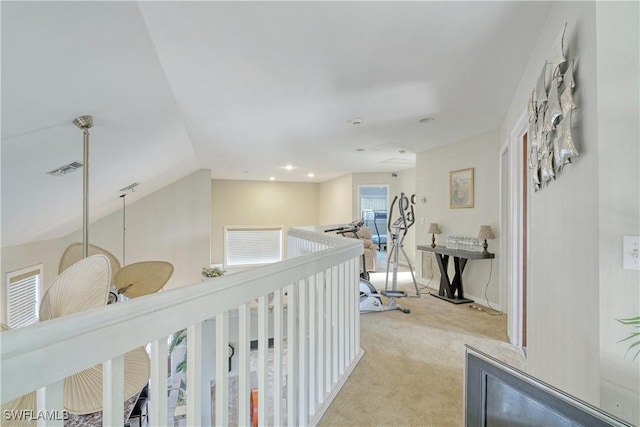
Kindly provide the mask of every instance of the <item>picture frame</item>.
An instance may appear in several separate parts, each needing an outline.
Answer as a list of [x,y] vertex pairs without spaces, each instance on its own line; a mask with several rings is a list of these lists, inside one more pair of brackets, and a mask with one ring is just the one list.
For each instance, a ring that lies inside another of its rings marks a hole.
[[474,168],[467,168],[449,172],[449,209],[474,208]]

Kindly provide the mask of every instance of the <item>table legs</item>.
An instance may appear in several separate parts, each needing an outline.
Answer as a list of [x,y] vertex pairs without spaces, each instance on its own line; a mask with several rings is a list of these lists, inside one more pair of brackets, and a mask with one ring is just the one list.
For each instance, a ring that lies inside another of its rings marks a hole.
[[462,275],[467,262],[467,258],[454,257],[454,264],[455,272],[453,281],[450,280],[448,272],[448,266],[449,256],[437,253],[436,257],[439,269],[441,274],[440,285],[438,294],[430,293],[434,296],[445,300],[455,304],[468,303],[473,302],[473,300],[464,298]]

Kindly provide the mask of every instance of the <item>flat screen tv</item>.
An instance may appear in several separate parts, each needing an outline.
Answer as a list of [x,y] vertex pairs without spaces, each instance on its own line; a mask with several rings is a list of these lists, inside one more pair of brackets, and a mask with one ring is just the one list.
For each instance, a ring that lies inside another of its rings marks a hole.
[[549,427],[582,426],[587,427],[610,426],[633,426],[613,416],[490,356],[467,345],[466,353],[464,394],[465,422],[466,427],[527,427],[540,426]]

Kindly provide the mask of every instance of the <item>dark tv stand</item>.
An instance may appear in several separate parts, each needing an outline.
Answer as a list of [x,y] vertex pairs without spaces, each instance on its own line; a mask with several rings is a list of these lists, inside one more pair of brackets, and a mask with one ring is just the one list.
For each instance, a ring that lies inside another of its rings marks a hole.
[[[435,253],[441,276],[438,294],[430,293],[433,296],[455,304],[470,303],[475,301],[465,298],[464,295],[462,275],[468,259],[493,259],[496,255],[486,252],[474,252],[447,248],[442,246],[418,245],[417,249],[423,251]],[[455,272],[453,280],[450,279],[447,268],[450,255],[454,258]]]

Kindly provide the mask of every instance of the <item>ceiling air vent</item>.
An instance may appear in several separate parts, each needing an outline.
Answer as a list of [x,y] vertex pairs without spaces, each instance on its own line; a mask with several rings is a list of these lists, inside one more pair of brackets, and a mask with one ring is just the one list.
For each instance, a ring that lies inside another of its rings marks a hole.
[[83,163],[76,161],[69,163],[54,169],[47,172],[45,173],[55,176],[62,176],[73,172],[82,167],[83,167]]
[[135,187],[136,187],[140,184],[136,182],[135,182],[119,190],[120,192],[124,192],[129,191],[129,190],[133,192]]
[[411,166],[415,165],[415,159],[401,158],[392,158],[382,161],[378,162],[382,164],[392,165],[407,166]]

